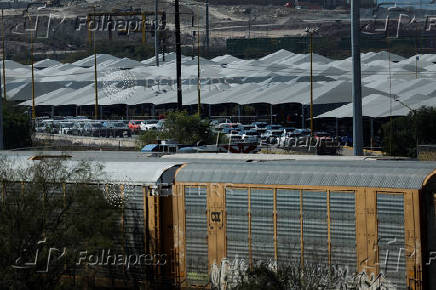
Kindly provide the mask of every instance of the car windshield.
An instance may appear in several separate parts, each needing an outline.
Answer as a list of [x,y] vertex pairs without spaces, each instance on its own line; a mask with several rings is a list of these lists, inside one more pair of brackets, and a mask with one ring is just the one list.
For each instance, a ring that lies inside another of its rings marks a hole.
[[266,128],[267,124],[263,123],[259,123],[255,125],[259,128]]
[[62,123],[61,126],[64,127],[72,127],[73,125],[73,123],[69,122],[67,123]]
[[257,135],[257,132],[250,131],[248,132],[244,133],[247,135]]
[[93,123],[92,126],[94,128],[101,128],[104,126],[100,123]]

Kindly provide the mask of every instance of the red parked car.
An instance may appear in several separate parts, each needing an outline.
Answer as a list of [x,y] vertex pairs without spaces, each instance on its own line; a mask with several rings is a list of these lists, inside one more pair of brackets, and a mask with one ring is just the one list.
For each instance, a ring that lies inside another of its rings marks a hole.
[[129,129],[133,132],[138,132],[140,129],[140,125],[143,120],[131,120],[128,125]]

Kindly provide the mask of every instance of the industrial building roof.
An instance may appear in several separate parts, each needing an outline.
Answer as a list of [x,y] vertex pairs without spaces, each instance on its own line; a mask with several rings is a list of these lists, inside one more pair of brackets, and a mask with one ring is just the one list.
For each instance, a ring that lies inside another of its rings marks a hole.
[[[290,103],[308,104],[310,99],[309,64],[309,54],[295,54],[283,49],[259,59],[243,60],[227,55],[217,57],[211,60],[201,59],[201,87],[202,103],[207,104],[236,103],[241,105],[259,103],[277,104]],[[434,106],[436,97],[436,55],[425,54],[405,58],[385,52],[371,52],[362,54],[362,92],[364,108],[368,115],[379,117],[405,115],[409,113],[408,109],[396,103],[392,109],[389,99],[399,98],[414,109],[423,105]],[[102,105],[124,104],[128,105],[149,104],[158,105],[176,103],[177,97],[175,74],[176,63],[174,53],[166,54],[166,61],[161,63],[159,67],[154,66],[154,57],[140,62],[126,58],[122,59],[106,54],[97,54],[99,102]],[[95,93],[94,86],[94,57],[93,55],[70,64],[62,64],[46,59],[37,64],[43,69],[35,70],[35,84],[36,104],[52,106],[71,105],[83,106],[94,104]],[[334,60],[314,54],[313,61],[314,88],[313,93],[314,104],[351,103],[352,62],[348,59]],[[21,101],[22,105],[30,106],[32,93],[30,67],[11,61],[6,61],[7,96],[10,100]],[[182,57],[182,73],[183,105],[192,105],[197,103],[197,61],[187,57]],[[350,108],[346,106],[339,110],[330,112],[324,117],[349,116]],[[60,90],[71,87],[74,91]],[[111,79],[118,74],[120,79]],[[112,73],[119,70],[119,74]]]

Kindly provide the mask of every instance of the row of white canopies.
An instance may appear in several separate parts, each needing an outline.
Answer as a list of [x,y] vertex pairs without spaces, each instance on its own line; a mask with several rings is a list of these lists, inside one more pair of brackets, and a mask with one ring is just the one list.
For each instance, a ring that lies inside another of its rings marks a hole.
[[[300,103],[306,105],[310,103],[309,61],[311,57],[307,54],[297,54],[281,50],[257,60],[242,60],[229,55],[220,56],[211,60],[201,59],[201,103],[208,104],[236,103],[242,105],[260,103],[276,104],[291,103]],[[406,58],[384,52],[362,54],[362,78],[363,112],[365,116],[381,117],[409,114],[410,108],[415,109],[423,105],[436,107],[436,55],[427,54]],[[165,55],[165,61],[157,68],[154,63],[156,59],[152,58],[141,62],[125,58],[121,59],[110,55],[97,54],[97,76],[99,105],[109,105],[124,104],[128,105],[151,104],[158,105],[176,103],[177,95],[175,76],[175,60],[174,53]],[[93,105],[95,97],[94,78],[94,55],[70,64],[64,64],[48,59],[35,63],[35,105],[58,106],[71,105],[80,106]],[[318,117],[352,117],[351,92],[352,59],[334,60],[315,54],[313,60],[314,87],[313,92],[314,105],[343,103],[345,105]],[[32,94],[31,67],[11,61],[6,61],[6,80],[7,98],[19,102],[23,105],[30,106]],[[197,60],[189,57],[182,57],[183,105],[193,105],[197,103]]]

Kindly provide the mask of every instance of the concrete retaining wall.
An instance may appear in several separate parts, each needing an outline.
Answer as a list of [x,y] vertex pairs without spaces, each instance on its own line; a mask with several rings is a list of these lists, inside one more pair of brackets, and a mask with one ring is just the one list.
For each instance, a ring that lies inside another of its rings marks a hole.
[[54,146],[67,147],[71,146],[84,147],[103,149],[128,150],[135,150],[137,147],[135,138],[104,138],[92,137],[76,136],[55,134],[39,133],[35,133],[32,138],[34,145],[39,146]]

